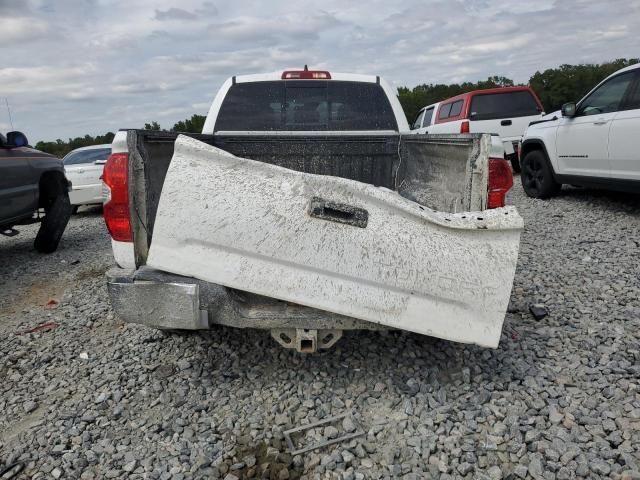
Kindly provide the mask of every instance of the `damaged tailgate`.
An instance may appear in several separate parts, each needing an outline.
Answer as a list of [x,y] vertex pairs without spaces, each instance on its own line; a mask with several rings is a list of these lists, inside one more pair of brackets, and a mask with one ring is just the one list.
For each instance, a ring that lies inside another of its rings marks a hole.
[[146,264],[154,268],[367,321],[450,340],[497,347],[516,269],[522,220],[513,206],[472,213],[437,212],[405,198],[394,191],[343,178],[308,174],[238,157],[188,137],[179,136],[163,187]]

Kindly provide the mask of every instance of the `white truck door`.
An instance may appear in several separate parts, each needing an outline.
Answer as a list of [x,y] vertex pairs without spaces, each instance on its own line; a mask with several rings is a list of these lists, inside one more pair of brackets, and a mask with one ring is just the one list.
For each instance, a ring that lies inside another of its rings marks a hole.
[[608,149],[609,133],[613,120],[617,114],[625,94],[631,83],[634,73],[627,72],[609,79],[598,87],[580,102],[575,117],[562,119],[557,131],[557,154],[560,173],[599,177],[611,177],[611,172]]
[[637,147],[637,141],[635,137],[640,131],[640,69],[635,71],[634,83],[628,93],[621,110],[616,115],[612,122],[609,138],[609,156],[611,168],[611,177],[621,179],[640,180],[640,154]]

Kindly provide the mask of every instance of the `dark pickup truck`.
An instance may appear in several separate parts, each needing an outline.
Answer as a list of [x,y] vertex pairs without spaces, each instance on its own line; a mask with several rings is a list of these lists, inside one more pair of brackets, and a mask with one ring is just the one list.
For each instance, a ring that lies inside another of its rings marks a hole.
[[71,207],[68,195],[71,183],[66,179],[62,160],[30,147],[25,135],[20,132],[9,132],[6,137],[0,133],[0,233],[6,236],[15,236],[18,232],[14,227],[18,225],[25,225],[40,222],[40,227],[34,242],[34,248],[41,253],[50,253],[56,250],[71,214]]

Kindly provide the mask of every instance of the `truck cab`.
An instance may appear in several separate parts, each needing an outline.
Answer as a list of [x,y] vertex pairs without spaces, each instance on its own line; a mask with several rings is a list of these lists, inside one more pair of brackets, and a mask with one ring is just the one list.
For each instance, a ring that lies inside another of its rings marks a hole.
[[435,124],[436,117],[435,114],[437,111],[439,106],[439,102],[427,106],[422,108],[419,112],[411,127],[412,133],[421,134],[429,133],[429,127]]

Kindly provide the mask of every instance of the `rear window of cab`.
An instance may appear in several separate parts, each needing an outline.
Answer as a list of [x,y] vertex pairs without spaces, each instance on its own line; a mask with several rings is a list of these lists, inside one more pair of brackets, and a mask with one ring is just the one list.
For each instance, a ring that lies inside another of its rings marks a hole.
[[541,110],[533,95],[527,90],[518,91],[486,94],[475,94],[471,100],[471,106],[469,112],[469,118],[472,120],[487,120],[538,115]]
[[366,130],[397,130],[398,126],[390,103],[381,85],[372,83],[326,80],[286,80],[239,83],[232,85],[224,98],[216,120],[214,131],[333,131]]

